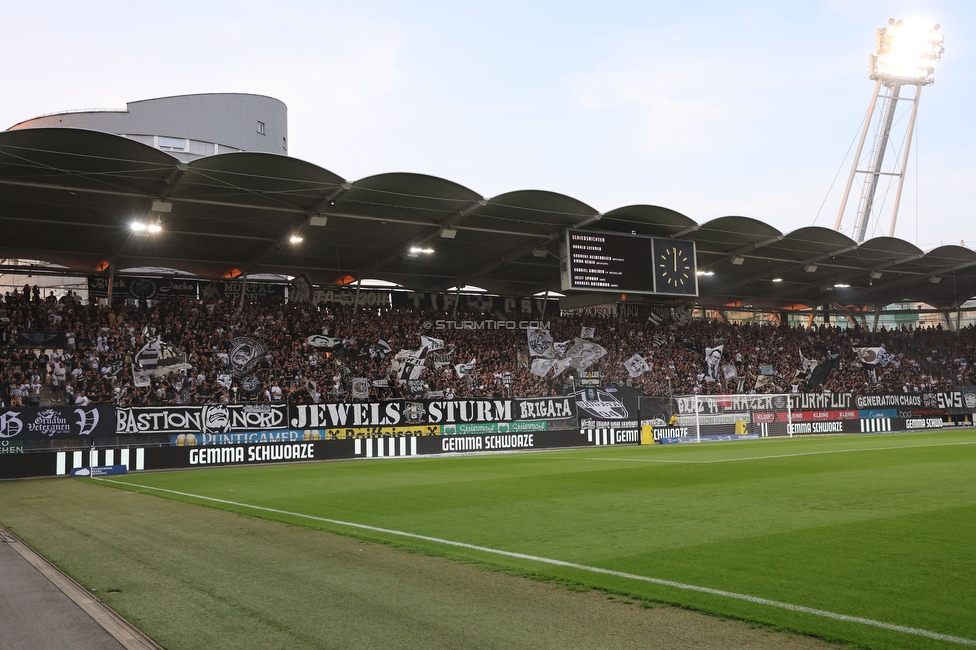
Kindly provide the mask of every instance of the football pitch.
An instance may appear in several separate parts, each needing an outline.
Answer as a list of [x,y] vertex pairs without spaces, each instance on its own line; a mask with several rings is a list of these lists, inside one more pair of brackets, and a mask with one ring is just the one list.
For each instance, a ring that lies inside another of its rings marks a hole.
[[[442,556],[517,575],[554,580],[575,588],[595,588],[644,604],[666,603],[857,646],[875,648],[944,648],[976,646],[976,431],[964,430],[921,434],[877,434],[672,445],[602,447],[542,452],[345,461],[131,474],[119,478],[35,481],[0,484],[0,521],[84,584],[109,585],[113,556],[127,557],[125,521],[112,515],[112,502],[137,492],[183,503],[185,526],[192,526],[195,506],[206,506],[303,528],[323,530],[414,551],[404,557]],[[58,486],[83,486],[90,494],[71,504],[71,514],[102,522],[106,537],[120,542],[85,546],[85,558],[75,558],[71,548],[84,546],[81,533],[58,514]],[[152,538],[153,556],[178,562],[179,557],[220,555],[220,548],[181,548],[180,536],[168,532]],[[152,620],[153,597],[120,602],[119,610],[137,625]],[[173,587],[203,594],[235,587],[209,584],[207,575],[173,577]],[[284,541],[271,580],[284,581],[309,567],[292,567],[288,542]]]

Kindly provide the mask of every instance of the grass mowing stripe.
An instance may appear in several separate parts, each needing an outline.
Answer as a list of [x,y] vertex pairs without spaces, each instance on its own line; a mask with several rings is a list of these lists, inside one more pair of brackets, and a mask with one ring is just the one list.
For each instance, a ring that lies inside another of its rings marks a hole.
[[333,519],[195,494],[112,479],[96,478],[95,480],[142,489],[168,493],[180,496],[310,520],[440,544],[514,558],[651,583],[689,591],[709,594],[841,621],[857,623],[897,632],[968,646],[976,647],[976,640],[849,615],[727,591],[585,565],[549,558],[491,548],[419,534]]
[[966,442],[940,443],[925,445],[914,445],[870,448],[859,448],[804,452],[789,454],[781,454],[706,460],[681,460],[659,459],[637,459],[606,457],[602,458],[596,457],[587,457],[582,460],[634,462],[638,463],[649,462],[688,464],[708,464],[797,457],[868,451],[883,451],[967,445],[975,445],[976,441],[968,441]]

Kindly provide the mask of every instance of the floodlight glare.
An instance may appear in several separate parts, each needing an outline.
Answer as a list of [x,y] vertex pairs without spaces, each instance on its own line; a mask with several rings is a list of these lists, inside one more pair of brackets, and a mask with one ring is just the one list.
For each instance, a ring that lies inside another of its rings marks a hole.
[[135,222],[130,223],[130,229],[135,232],[142,232],[147,230],[147,225],[141,222],[137,222],[133,221]]
[[303,241],[303,237],[302,237],[298,235],[292,235],[289,240],[291,244],[295,244],[299,243]]
[[888,27],[877,30],[877,52],[871,56],[871,79],[890,83],[917,84],[925,85],[934,82],[934,70],[944,51],[944,35],[938,33],[940,25],[933,25],[920,19],[891,20]]
[[157,233],[161,231],[162,229],[161,225],[157,223],[153,224],[151,224],[146,227],[149,233]]

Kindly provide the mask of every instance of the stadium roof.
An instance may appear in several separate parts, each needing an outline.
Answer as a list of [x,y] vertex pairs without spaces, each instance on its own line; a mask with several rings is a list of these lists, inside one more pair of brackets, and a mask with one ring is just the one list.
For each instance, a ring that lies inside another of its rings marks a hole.
[[[166,267],[214,278],[246,274],[306,274],[314,283],[334,283],[348,276],[383,279],[417,290],[442,290],[456,285],[475,284],[495,293],[520,296],[559,288],[559,243],[565,227],[576,227],[695,240],[699,269],[711,274],[699,277],[701,306],[751,306],[773,309],[829,304],[854,310],[910,300],[945,309],[957,307],[976,294],[976,253],[962,246],[942,246],[926,253],[902,239],[879,237],[859,245],[844,235],[822,227],[807,227],[785,234],[765,223],[745,216],[726,216],[700,224],[671,209],[648,205],[625,206],[605,213],[566,195],[536,190],[515,191],[489,198],[446,179],[411,173],[380,174],[352,182],[311,163],[281,155],[245,152],[211,156],[186,164],[161,151],[120,136],[80,129],[42,128],[0,132],[0,257],[40,259],[86,274],[107,268]],[[159,221],[164,230],[156,235],[136,235],[129,226],[135,219]],[[411,246],[434,248],[434,254],[409,255]],[[300,244],[289,243],[294,234],[304,238]]]

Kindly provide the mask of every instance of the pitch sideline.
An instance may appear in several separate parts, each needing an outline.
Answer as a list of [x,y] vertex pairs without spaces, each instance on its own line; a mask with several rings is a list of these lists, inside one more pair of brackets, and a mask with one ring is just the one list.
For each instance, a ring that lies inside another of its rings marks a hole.
[[733,592],[694,585],[558,560],[486,547],[429,536],[304,514],[156,487],[105,478],[94,478],[94,480],[147,490],[163,492],[195,499],[311,520],[342,526],[425,541],[498,555],[640,581],[739,600],[846,622],[853,622],[888,630],[968,646],[976,647],[976,640],[960,637],[858,617]]

